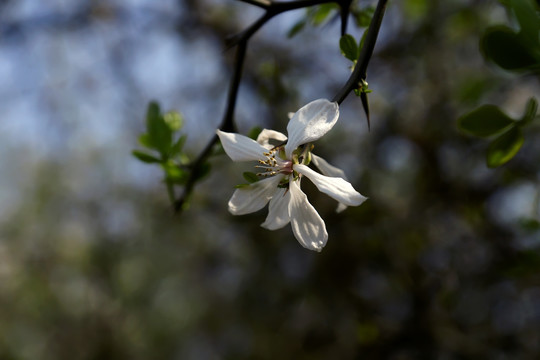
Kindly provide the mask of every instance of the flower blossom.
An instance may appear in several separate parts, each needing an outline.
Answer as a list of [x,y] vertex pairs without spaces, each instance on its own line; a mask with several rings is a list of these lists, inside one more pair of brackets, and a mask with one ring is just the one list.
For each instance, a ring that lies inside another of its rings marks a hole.
[[[329,164],[323,159],[311,153],[312,147],[311,143],[324,135],[334,126],[339,116],[339,109],[337,104],[324,99],[320,99],[311,102],[300,109],[291,118],[287,127],[288,137],[277,131],[265,129],[260,133],[256,141],[240,134],[217,131],[226,154],[234,161],[257,161],[258,176],[260,180],[248,185],[241,186],[235,191],[228,204],[229,211],[234,215],[242,215],[258,211],[269,202],[269,214],[261,226],[270,230],[280,229],[290,222],[294,235],[301,245],[310,250],[321,251],[328,239],[325,223],[311,204],[300,187],[301,180],[304,176],[311,180],[320,191],[330,196],[339,202],[338,211],[342,210],[347,206],[357,206],[367,199],[355,190],[346,179],[343,171]],[[322,175],[307,166],[311,162],[320,169]],[[270,140],[281,142],[276,146],[271,144]]]

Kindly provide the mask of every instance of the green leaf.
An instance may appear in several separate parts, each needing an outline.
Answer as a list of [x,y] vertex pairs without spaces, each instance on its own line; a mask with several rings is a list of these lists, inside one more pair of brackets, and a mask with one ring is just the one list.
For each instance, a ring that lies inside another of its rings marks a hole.
[[537,113],[538,107],[538,103],[536,99],[531,97],[527,103],[525,112],[520,122],[524,125],[529,123],[533,121],[535,118]]
[[162,166],[166,174],[165,181],[171,182],[177,184],[184,184],[187,179],[188,175],[186,171],[185,170],[178,167],[175,163],[171,161],[166,161],[168,162],[162,163]]
[[167,125],[160,113],[159,106],[156,102],[150,102],[147,113],[147,129],[149,140],[153,148],[157,149],[163,156],[167,156],[171,146],[172,140],[172,132],[171,128]]
[[163,115],[163,118],[165,122],[173,132],[178,130],[182,128],[183,124],[183,118],[180,113],[179,113],[175,111],[170,111]]
[[524,138],[520,128],[515,126],[496,139],[489,145],[487,153],[487,163],[488,167],[492,168],[500,166],[506,163],[516,155],[522,146],[524,141]]
[[484,105],[464,115],[458,119],[458,125],[461,130],[475,136],[482,137],[488,137],[496,134],[502,131],[514,123],[514,120],[510,118],[500,110],[497,106],[491,105]]
[[288,31],[287,36],[288,38],[292,38],[293,37],[297,34],[305,27],[306,23],[307,22],[303,19],[299,21]]
[[533,46],[538,44],[539,39],[540,25],[540,17],[537,13],[535,8],[531,0],[510,0],[510,5],[513,10],[520,25],[520,35],[522,35],[524,40],[528,42],[531,41],[529,45]]
[[253,183],[258,181],[260,180],[258,176],[255,173],[251,172],[244,172],[243,175],[244,179],[249,183]]
[[374,13],[376,7],[370,6],[356,13],[354,18],[358,27],[368,27],[370,23]]
[[315,26],[320,25],[324,22],[333,9],[337,7],[333,4],[324,4],[317,7],[312,16],[312,21]]
[[136,158],[143,162],[148,163],[159,163],[162,161],[161,160],[151,155],[141,151],[135,150],[133,150],[132,153]]
[[187,135],[182,135],[173,145],[170,150],[170,156],[173,157],[181,153],[187,139]]
[[359,51],[359,49],[356,41],[354,37],[348,34],[345,35],[341,37],[339,42],[341,53],[348,59],[354,62],[358,59]]
[[256,140],[259,135],[262,131],[262,128],[258,126],[254,126],[248,133],[248,137],[254,140]]
[[153,148],[153,146],[151,142],[150,137],[147,133],[143,133],[138,137],[138,141],[141,146],[148,148]]
[[484,34],[481,40],[480,46],[484,56],[492,61],[502,68],[508,70],[517,71],[540,68],[540,57],[534,54],[533,48],[523,43],[522,39],[511,29],[505,26],[496,26],[488,29]]

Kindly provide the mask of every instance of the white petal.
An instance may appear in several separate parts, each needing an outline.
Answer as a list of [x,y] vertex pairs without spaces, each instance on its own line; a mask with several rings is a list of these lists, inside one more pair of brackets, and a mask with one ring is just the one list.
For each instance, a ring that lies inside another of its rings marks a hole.
[[279,188],[270,201],[269,206],[269,212],[265,222],[261,224],[262,227],[271,230],[276,230],[281,228],[288,224],[290,220],[289,216],[289,212],[288,208],[290,200],[290,191],[283,188]]
[[[322,158],[312,153],[311,158],[313,163],[320,171],[324,175],[332,177],[340,177],[348,181],[344,171],[330,164]],[[347,207],[344,203],[339,203],[336,209],[336,212],[339,213],[345,210]]]
[[343,170],[334,166],[330,164],[324,159],[312,153],[311,156],[312,161],[315,166],[319,169],[322,174],[327,176],[334,177],[339,177],[348,180]]
[[263,153],[268,150],[252,139],[246,136],[240,134],[223,132],[224,131],[217,130],[216,132],[220,139],[224,149],[228,156],[234,161],[247,161],[265,159]]
[[321,251],[326,244],[328,236],[324,222],[312,205],[308,202],[307,197],[300,188],[299,181],[290,181],[289,190],[291,198],[289,204],[289,213],[291,220],[291,227],[296,238],[302,246],[310,250]]
[[341,178],[324,176],[314,171],[305,165],[298,164],[293,165],[293,169],[299,173],[309,178],[316,186],[320,191],[330,196],[339,202],[349,206],[355,206],[359,205],[366,200],[366,197],[357,192],[349,182]]
[[277,187],[283,176],[275,176],[258,181],[245,187],[239,188],[235,191],[228,204],[229,210],[233,215],[243,215],[257,211],[264,207],[278,189]]
[[291,153],[300,145],[317,140],[329,131],[334,125],[338,119],[339,115],[339,108],[337,103],[329,101],[325,99],[319,99],[309,103],[297,111],[291,119],[287,127],[289,140],[285,147],[287,158],[290,158]]
[[275,146],[271,145],[273,144],[270,144],[269,140],[276,140],[280,142],[287,140],[287,136],[277,131],[267,129],[263,129],[257,138],[257,143],[262,144],[265,148],[269,149]]

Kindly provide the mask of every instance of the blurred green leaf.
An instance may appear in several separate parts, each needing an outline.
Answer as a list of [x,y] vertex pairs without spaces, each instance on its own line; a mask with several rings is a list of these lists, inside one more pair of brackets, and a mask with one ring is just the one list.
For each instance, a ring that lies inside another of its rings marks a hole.
[[540,231],[540,221],[530,218],[523,218],[525,219],[520,219],[520,224],[523,229],[529,232],[533,232]]
[[173,157],[181,153],[187,139],[187,135],[182,135],[173,145],[171,148],[170,153],[171,157]]
[[532,0],[510,0],[509,3],[515,14],[517,20],[520,26],[520,35],[523,41],[528,43],[528,45],[538,47],[540,27],[540,17],[536,11],[535,7]]
[[179,113],[175,111],[170,111],[163,115],[163,118],[165,122],[173,132],[178,130],[182,128],[183,124],[183,118],[180,113]]
[[321,25],[326,19],[331,12],[332,10],[336,8],[336,5],[332,4],[324,4],[317,6],[312,14],[312,21],[314,25]]
[[522,39],[511,29],[505,26],[498,26],[487,29],[481,40],[480,46],[484,56],[492,61],[503,69],[517,71],[535,69],[540,68],[540,55],[535,55],[533,48],[523,43]]
[[530,98],[526,105],[525,113],[524,114],[521,120],[522,125],[523,124],[527,124],[531,122],[535,119],[537,113],[538,107],[538,103],[536,99],[534,98]]
[[177,184],[184,184],[187,179],[188,175],[188,173],[184,170],[178,167],[175,163],[171,161],[166,161],[168,162],[162,163],[162,166],[165,172],[166,176],[166,181],[168,181]]
[[244,179],[249,183],[253,183],[259,181],[260,179],[255,173],[251,172],[244,172],[243,175]]
[[366,8],[359,11],[354,14],[354,18],[357,26],[362,28],[363,27],[368,27],[370,23],[374,13],[376,7],[370,6]]
[[160,163],[161,161],[160,159],[156,158],[153,156],[144,152],[136,150],[133,150],[132,153],[136,158],[143,162],[148,163]]
[[258,126],[254,126],[256,127],[251,128],[249,132],[248,133],[248,137],[254,140],[256,140],[260,133],[262,132],[262,128]]
[[305,27],[306,23],[305,19],[303,19],[299,21],[288,31],[287,36],[288,38],[292,38],[293,37],[297,34]]
[[514,123],[514,120],[509,117],[500,110],[497,106],[491,105],[484,105],[464,115],[458,119],[458,125],[461,130],[475,136],[482,137],[488,137],[496,134],[502,131]]
[[172,139],[172,131],[171,129],[164,120],[160,113],[159,105],[155,102],[151,102],[148,107],[147,114],[147,130],[150,142],[153,148],[157,149],[164,156],[168,156],[168,153],[171,147]]
[[251,185],[249,184],[237,184],[239,185],[235,185],[235,187],[236,189],[248,187]]
[[148,148],[153,148],[149,135],[147,133],[143,133],[145,134],[141,134],[138,138],[138,141],[141,146]]
[[348,34],[346,34],[340,38],[339,44],[341,52],[346,58],[354,62],[358,59],[359,51],[359,49],[356,41],[354,37]]
[[521,129],[517,126],[515,126],[496,139],[489,145],[487,153],[487,165],[491,168],[497,167],[503,165],[514,157],[523,145],[524,139]]

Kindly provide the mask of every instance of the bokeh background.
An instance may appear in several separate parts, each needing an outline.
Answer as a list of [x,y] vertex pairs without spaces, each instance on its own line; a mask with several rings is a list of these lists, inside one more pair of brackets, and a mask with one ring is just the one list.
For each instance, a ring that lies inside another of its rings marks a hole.
[[[234,51],[224,51],[224,38],[244,28],[262,14],[260,9],[234,0],[48,0],[1,0],[0,15],[0,359],[535,359],[540,353],[540,251],[539,212],[540,144],[537,127],[528,132],[523,150],[508,164],[495,170],[485,167],[486,142],[460,134],[455,123],[459,116],[484,103],[493,103],[519,118],[529,97],[540,95],[539,76],[509,74],[483,60],[477,44],[487,25],[509,24],[506,10],[495,0],[391,0],[368,73],[372,119],[370,133],[359,100],[352,95],[342,104],[340,120],[330,134],[316,144],[316,152],[344,169],[356,188],[370,200],[336,215],[334,202],[305,180],[302,187],[327,224],[330,242],[320,254],[307,251],[296,242],[289,227],[272,232],[260,228],[267,211],[239,217],[228,214],[226,204],[247,165],[233,163],[225,156],[213,157],[211,174],[196,188],[189,209],[179,216],[172,214],[159,167],[138,162],[131,154],[143,129],[147,102],[157,99],[164,109],[183,113],[188,151],[194,158],[212,136],[222,117]],[[332,15],[321,26],[308,26],[291,39],[286,34],[306,13],[301,9],[274,18],[251,40],[236,112],[238,130],[246,134],[254,125],[285,131],[288,114],[314,98],[332,98],[350,74],[349,63],[339,52],[339,21]],[[352,22],[349,32],[359,39],[362,32]]]

